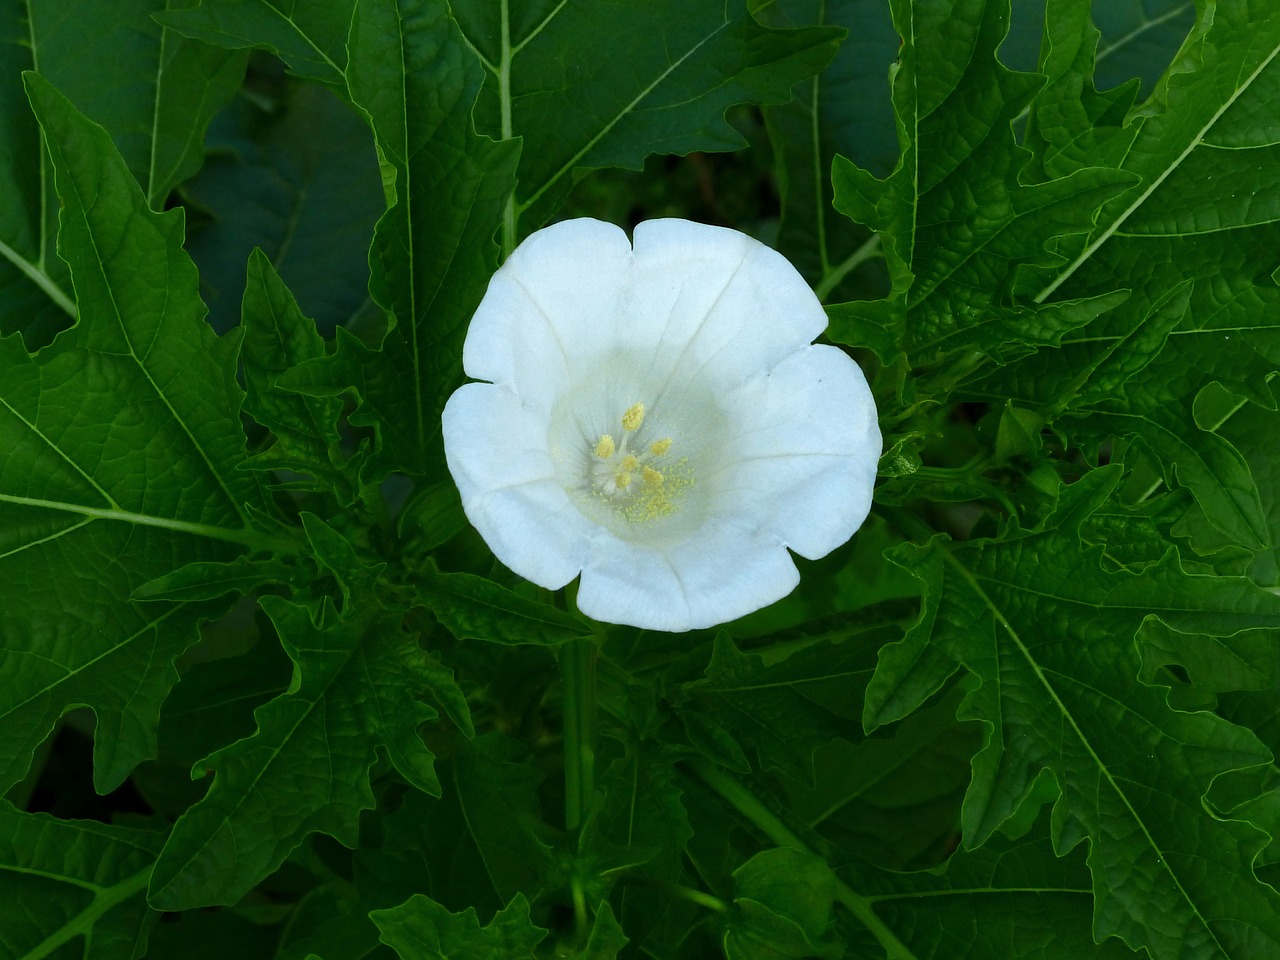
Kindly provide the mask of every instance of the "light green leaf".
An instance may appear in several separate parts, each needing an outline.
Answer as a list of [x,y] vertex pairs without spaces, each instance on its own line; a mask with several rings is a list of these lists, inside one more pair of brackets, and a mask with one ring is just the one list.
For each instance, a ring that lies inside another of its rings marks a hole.
[[477,107],[477,127],[494,138],[523,138],[517,204],[507,222],[506,246],[510,250],[516,239],[515,215],[524,213],[526,231],[544,223],[561,203],[576,171],[614,166],[638,170],[648,154],[734,150],[745,143],[724,117],[727,107],[741,102],[780,103],[790,99],[792,85],[822,69],[835,53],[839,31],[827,27],[775,32],[761,28],[748,12],[744,0],[692,5],[675,0],[637,4],[513,3],[498,2],[456,4],[455,15],[485,70],[484,89]]
[[[1182,713],[1170,708],[1163,689],[1134,682],[1143,668],[1134,640],[1147,618],[1154,617],[1180,633],[1228,638],[1241,630],[1280,627],[1280,600],[1242,579],[1186,575],[1172,554],[1140,573],[1103,570],[1101,548],[1080,544],[1079,523],[1108,499],[1120,476],[1115,468],[1094,471],[1061,493],[1058,511],[1040,528],[997,539],[903,547],[890,555],[926,583],[925,615],[904,641],[890,648],[868,691],[867,713],[885,720],[886,697],[901,687],[903,668],[933,647],[966,666],[982,684],[967,697],[958,716],[988,725],[987,743],[973,760],[973,780],[963,808],[964,843],[971,849],[985,842],[1015,811],[1041,770],[1052,770],[1062,793],[1054,809],[1054,844],[1061,855],[1088,838],[1096,899],[1095,932],[1148,948],[1155,959],[1264,956],[1280,946],[1279,896],[1253,876],[1252,861],[1267,839],[1250,823],[1218,820],[1206,813],[1201,800],[1222,773],[1270,763],[1270,754],[1251,732],[1206,713]],[[928,693],[928,684],[917,681],[917,695]]]
[[94,784],[104,792],[120,784],[134,765],[155,752],[155,723],[160,704],[177,677],[171,659],[197,640],[194,623],[211,609],[128,602],[133,589],[185,562],[227,560],[243,548],[288,549],[290,544],[252,529],[245,506],[263,504],[255,481],[236,467],[244,458],[238,411],[242,395],[235,381],[235,340],[218,340],[203,322],[194,269],[182,249],[182,214],[154,214],[102,128],[90,123],[40,77],[27,75],[32,102],[45,130],[64,203],[60,241],[80,298],[81,322],[33,358],[14,337],[0,340],[0,537],[0,575],[10,585],[0,637],[10,681],[0,694],[0,709],[7,731],[0,754],[0,790],[21,779],[34,749],[70,705],[91,703],[98,719]]
[[6,907],[0,914],[0,956],[30,960],[51,956],[76,956],[88,960],[120,960],[138,955],[159,915],[148,909],[144,895],[153,860],[164,838],[158,833],[86,821],[64,821],[42,814],[22,813],[0,800],[0,896]]
[[421,893],[395,908],[373,911],[370,915],[380,930],[382,942],[393,948],[402,960],[533,960],[535,948],[548,931],[533,924],[530,918],[528,900],[519,893],[482,928],[474,909],[454,914]]

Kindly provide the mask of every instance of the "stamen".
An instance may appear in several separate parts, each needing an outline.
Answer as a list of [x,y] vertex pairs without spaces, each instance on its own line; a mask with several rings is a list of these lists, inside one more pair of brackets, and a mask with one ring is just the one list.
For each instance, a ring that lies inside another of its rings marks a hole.
[[608,434],[603,434],[594,449],[595,456],[601,459],[610,459],[614,454],[616,449],[613,438]]
[[649,448],[650,453],[656,457],[665,455],[670,450],[672,443],[671,438],[663,438],[652,443]]
[[663,474],[651,467],[644,466],[642,475],[645,486],[652,488],[660,488],[664,481]]
[[637,458],[634,454],[627,454],[623,459],[621,463],[621,470],[626,471],[633,471],[638,468],[639,462]]
[[643,422],[645,414],[645,408],[643,402],[637,402],[625,411],[622,418],[622,425],[624,429],[629,432],[637,430]]
[[621,490],[625,490],[629,488],[632,479],[631,474],[625,471],[619,471],[615,477],[615,485]]

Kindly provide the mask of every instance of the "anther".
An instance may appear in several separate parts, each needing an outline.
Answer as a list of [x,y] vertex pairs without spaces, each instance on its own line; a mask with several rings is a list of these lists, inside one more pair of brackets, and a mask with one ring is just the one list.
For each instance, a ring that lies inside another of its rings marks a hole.
[[645,486],[652,488],[658,488],[663,484],[664,480],[663,474],[651,467],[645,466],[642,475]]
[[621,463],[621,470],[626,471],[633,471],[638,467],[639,463],[637,457],[633,454],[627,454],[623,459]]
[[615,452],[615,444],[613,438],[608,434],[603,434],[594,449],[595,456],[601,459],[607,460],[613,456]]
[[629,488],[632,479],[631,474],[625,471],[619,471],[615,477],[615,483],[618,488],[622,490]]
[[643,402],[637,402],[625,411],[622,418],[622,425],[625,430],[630,432],[638,429],[643,422],[645,414],[645,408]]
[[668,452],[672,444],[671,438],[663,438],[652,443],[649,448],[650,453],[654,456],[662,456]]

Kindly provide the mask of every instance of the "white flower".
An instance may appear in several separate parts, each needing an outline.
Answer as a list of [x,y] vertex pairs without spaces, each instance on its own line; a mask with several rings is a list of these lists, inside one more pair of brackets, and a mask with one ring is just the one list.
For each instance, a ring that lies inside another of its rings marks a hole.
[[861,369],[839,348],[811,343],[827,326],[823,307],[792,266],[775,251],[739,232],[675,219],[647,221],[635,228],[634,249],[622,229],[589,218],[555,224],[528,237],[497,271],[470,325],[462,356],[467,376],[489,382],[465,384],[452,395],[443,413],[444,449],[467,516],[505,566],[536,584],[555,590],[581,574],[578,609],[598,620],[672,632],[707,627],[740,617],[788,594],[800,579],[788,549],[815,560],[847,541],[868,514],[881,443],[873,400]]

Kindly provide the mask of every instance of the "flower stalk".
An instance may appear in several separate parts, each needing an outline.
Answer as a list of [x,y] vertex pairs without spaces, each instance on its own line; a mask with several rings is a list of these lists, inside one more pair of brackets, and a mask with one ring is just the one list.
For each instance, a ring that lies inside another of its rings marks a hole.
[[564,720],[565,814],[565,828],[571,832],[581,826],[589,809],[594,789],[594,767],[596,712],[596,666],[597,648],[594,638],[586,637],[569,641],[560,647],[559,664],[562,684]]

